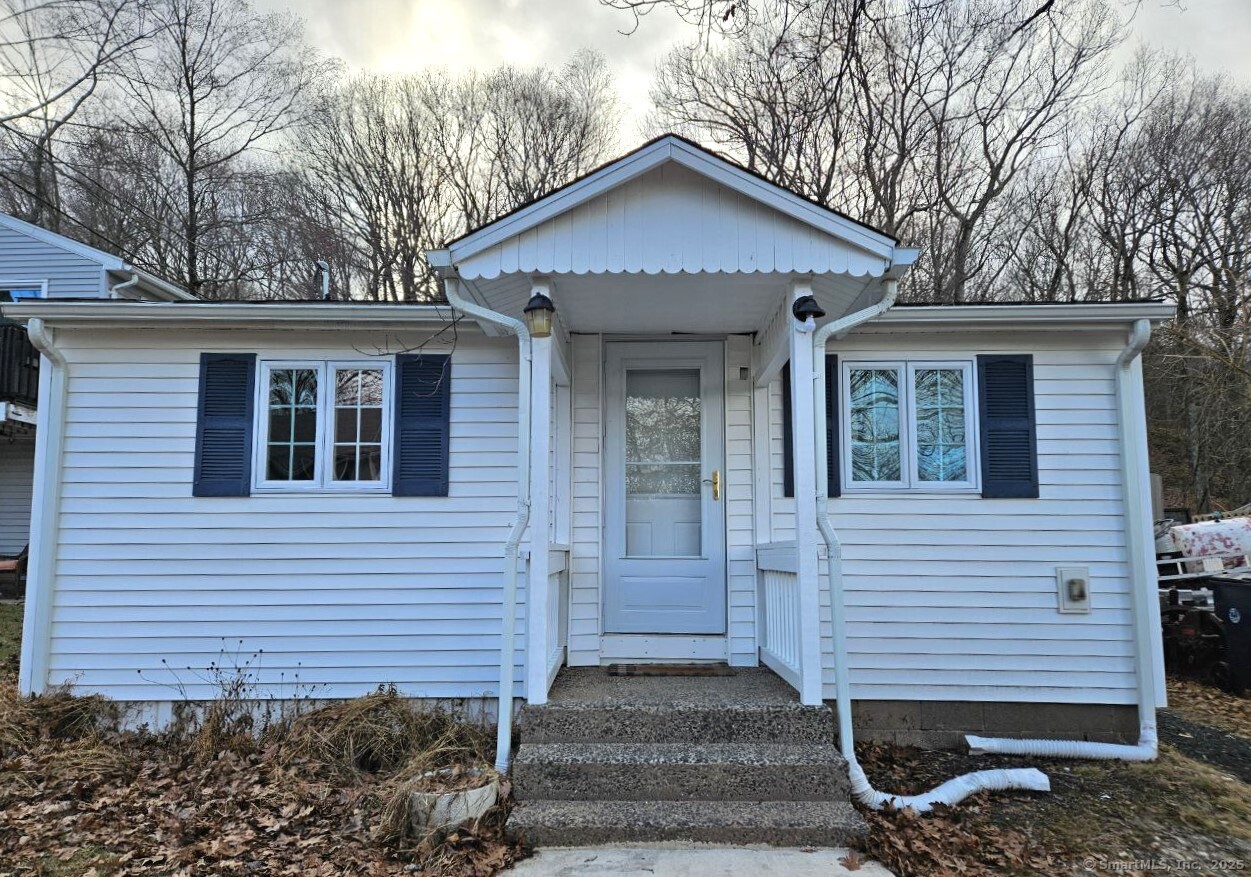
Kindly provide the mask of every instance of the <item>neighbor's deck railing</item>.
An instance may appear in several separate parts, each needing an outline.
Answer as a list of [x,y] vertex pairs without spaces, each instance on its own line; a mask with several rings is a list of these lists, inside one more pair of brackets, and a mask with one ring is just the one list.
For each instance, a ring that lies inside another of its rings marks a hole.
[[11,402],[35,408],[37,397],[39,356],[22,326],[10,323],[0,323],[0,402]]
[[762,662],[798,690],[801,683],[800,604],[797,545],[792,542],[760,544],[756,550],[757,560],[759,599],[760,655]]

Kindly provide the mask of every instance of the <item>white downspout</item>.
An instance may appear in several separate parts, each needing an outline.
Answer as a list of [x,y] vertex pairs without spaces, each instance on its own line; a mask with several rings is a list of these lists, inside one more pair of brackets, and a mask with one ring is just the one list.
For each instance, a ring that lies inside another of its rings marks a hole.
[[915,796],[893,795],[874,789],[856,758],[852,723],[851,692],[845,631],[845,597],[843,584],[841,544],[829,520],[825,361],[827,340],[832,336],[841,336],[856,327],[879,316],[893,306],[898,296],[897,280],[884,280],[885,292],[879,303],[824,325],[814,334],[814,391],[817,525],[827,545],[837,695],[836,700],[840,749],[847,761],[852,792],[859,802],[874,809],[890,806],[927,812],[936,804],[954,805],[974,793],[984,790],[1023,789],[1037,791],[1050,791],[1049,779],[1034,768],[980,771],[957,777],[924,794]]
[[120,298],[132,299],[132,297],[127,292],[139,284],[139,274],[132,271],[130,280],[120,282],[110,287],[108,291],[111,295],[115,295]]
[[508,770],[511,752],[511,732],[514,680],[517,571],[521,539],[528,525],[530,512],[530,421],[532,345],[530,335],[523,321],[483,307],[462,297],[459,291],[459,280],[452,276],[445,276],[445,294],[452,307],[468,315],[500,326],[518,338],[519,350],[518,423],[518,498],[517,515],[512,525],[505,544],[505,562],[502,619],[500,674],[498,703],[496,769],[502,773]]
[[1157,602],[1154,588],[1148,587],[1155,581],[1151,521],[1146,513],[1148,506],[1143,490],[1147,457],[1146,436],[1141,426],[1145,421],[1140,356],[1150,338],[1152,326],[1146,318],[1134,322],[1126,347],[1116,360],[1116,385],[1121,462],[1133,620],[1140,732],[1137,746],[1080,741],[1024,740],[985,738],[971,735],[966,738],[972,752],[981,753],[1066,758],[1113,759],[1128,761],[1153,761],[1159,754],[1156,722],[1157,682],[1155,655],[1159,647],[1159,623],[1151,610]]
[[19,687],[23,694],[41,694],[47,685],[51,616],[53,602],[55,547],[58,540],[65,416],[67,404],[68,366],[64,355],[56,346],[53,334],[41,318],[31,318],[26,327],[30,342],[52,368],[41,369],[37,411],[35,475],[32,505],[28,582],[20,660]]

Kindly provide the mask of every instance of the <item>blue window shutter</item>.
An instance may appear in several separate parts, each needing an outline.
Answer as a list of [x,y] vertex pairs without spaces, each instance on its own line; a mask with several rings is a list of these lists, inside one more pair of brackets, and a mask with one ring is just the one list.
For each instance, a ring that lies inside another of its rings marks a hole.
[[826,356],[825,366],[826,372],[826,429],[827,451],[827,496],[832,497],[841,496],[840,427],[840,417],[839,394],[841,389],[837,356],[830,354]]
[[[838,398],[839,392],[837,355],[826,355],[826,382],[827,484],[828,496],[837,497],[841,495],[841,478],[839,444],[839,409]],[[782,388],[783,446],[783,496],[794,497],[794,451],[790,373],[790,362],[784,365],[781,375]]]
[[445,355],[415,354],[397,355],[395,371],[394,461],[393,494],[397,496],[447,496],[449,491],[449,432],[451,385],[450,357]]
[[781,374],[782,388],[782,420],[783,442],[783,497],[794,497],[794,447],[790,366],[788,361],[783,367]]
[[193,497],[249,496],[251,479],[256,363],[256,354],[239,354],[201,353]]
[[1035,498],[1039,496],[1034,388],[1031,355],[980,355],[977,362],[981,452],[982,496],[989,498]]

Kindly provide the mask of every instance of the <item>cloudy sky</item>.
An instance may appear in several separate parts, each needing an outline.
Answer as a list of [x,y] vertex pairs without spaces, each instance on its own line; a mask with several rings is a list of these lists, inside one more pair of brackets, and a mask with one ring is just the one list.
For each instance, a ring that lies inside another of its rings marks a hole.
[[[355,68],[391,72],[410,72],[437,65],[454,70],[487,69],[505,62],[521,65],[558,64],[581,46],[596,49],[609,60],[628,114],[622,135],[626,146],[637,140],[655,60],[674,44],[691,39],[693,31],[665,9],[655,12],[631,36],[621,34],[633,24],[630,14],[604,7],[596,0],[259,0],[262,7],[294,10],[306,21],[310,42]],[[1144,0],[1135,22],[1136,39],[1195,56],[1204,68],[1229,70],[1238,77],[1251,82],[1251,0]]]

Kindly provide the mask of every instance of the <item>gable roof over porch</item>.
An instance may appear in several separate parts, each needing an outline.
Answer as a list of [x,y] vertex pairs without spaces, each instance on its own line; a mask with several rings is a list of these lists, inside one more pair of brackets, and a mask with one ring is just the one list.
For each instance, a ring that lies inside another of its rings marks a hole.
[[[783,290],[785,277],[811,275],[813,292],[833,316],[877,298],[880,279],[898,277],[916,260],[916,249],[900,247],[892,236],[812,202],[676,135],[665,135],[548,195],[427,254],[434,267],[465,282],[469,294],[493,310],[518,314],[529,296],[531,275],[550,275],[562,289],[561,314],[571,329],[623,330],[622,314],[612,315],[625,293],[635,314],[647,303],[638,298],[649,293],[672,306],[676,296],[696,311],[718,310],[715,331],[751,331],[761,326],[761,289]],[[678,282],[679,275],[717,275],[698,283]],[[766,311],[777,304],[771,295]]]

